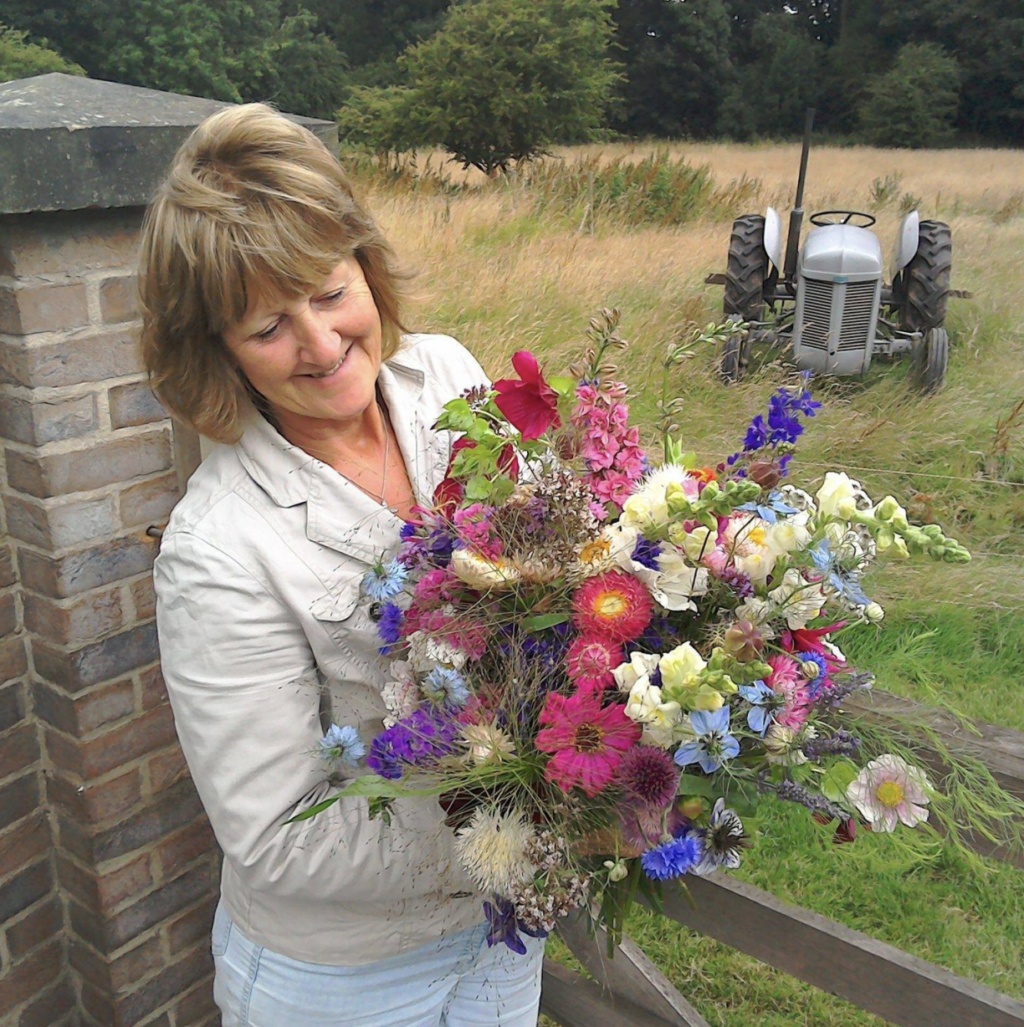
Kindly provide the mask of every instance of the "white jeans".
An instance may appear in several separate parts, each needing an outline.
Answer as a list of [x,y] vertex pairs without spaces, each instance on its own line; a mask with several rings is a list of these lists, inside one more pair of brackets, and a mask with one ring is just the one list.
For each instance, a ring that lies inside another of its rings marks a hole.
[[215,965],[214,998],[222,1014],[222,1027],[537,1027],[544,941],[524,936],[527,955],[518,955],[502,944],[487,947],[485,923],[444,937],[411,952],[362,966],[338,967],[297,961],[248,940],[218,903],[213,926],[212,947]]

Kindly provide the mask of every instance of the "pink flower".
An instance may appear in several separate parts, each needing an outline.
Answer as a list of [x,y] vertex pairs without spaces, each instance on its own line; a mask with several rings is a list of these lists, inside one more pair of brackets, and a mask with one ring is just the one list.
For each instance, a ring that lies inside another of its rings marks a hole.
[[578,636],[569,648],[565,658],[567,673],[569,677],[579,689],[587,689],[601,691],[614,685],[613,669],[626,661],[622,648],[605,638],[589,636]]
[[622,571],[614,570],[587,579],[573,595],[574,623],[581,634],[607,638],[614,642],[625,642],[634,640],[643,632],[650,622],[653,610],[653,601],[647,589],[635,576]]
[[535,744],[539,750],[553,754],[545,769],[545,778],[567,792],[576,784],[590,797],[594,797],[611,783],[624,753],[639,741],[641,728],[626,717],[623,706],[617,703],[601,708],[599,695],[589,692],[578,692],[568,697],[552,691],[548,696],[538,722],[544,726],[538,733]]
[[612,502],[619,506],[623,505],[632,493],[634,484],[633,480],[622,472],[612,470],[599,477],[595,476],[590,479],[589,483],[594,494],[601,502]]
[[680,777],[680,773],[671,756],[666,750],[648,745],[638,745],[626,752],[619,767],[618,780],[627,800],[650,809],[663,810],[675,800]]
[[535,440],[551,428],[557,428],[562,424],[557,411],[558,394],[543,378],[536,358],[529,351],[521,350],[513,355],[512,364],[520,379],[502,379],[493,383],[498,394],[493,401],[513,426],[519,430],[524,440]]
[[776,722],[797,731],[807,720],[811,703],[810,695],[806,683],[801,674],[797,662],[784,654],[774,654],[765,661],[772,667],[772,672],[765,682],[775,693],[784,698],[784,705],[775,715]]
[[416,583],[414,594],[415,606],[422,608],[453,600],[452,590],[461,586],[460,582],[448,569],[434,568],[425,573],[421,579]]

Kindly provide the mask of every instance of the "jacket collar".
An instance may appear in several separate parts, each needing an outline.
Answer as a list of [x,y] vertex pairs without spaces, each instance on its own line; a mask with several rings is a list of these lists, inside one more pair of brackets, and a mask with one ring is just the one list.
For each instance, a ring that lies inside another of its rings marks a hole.
[[[371,564],[396,537],[400,520],[333,469],[287,441],[265,418],[253,409],[246,423],[238,447],[239,460],[252,479],[280,508],[307,503],[307,538]],[[437,475],[430,459],[429,426],[423,424],[421,399],[425,381],[424,370],[407,354],[401,350],[379,368],[378,381],[411,481],[420,502],[429,502]]]

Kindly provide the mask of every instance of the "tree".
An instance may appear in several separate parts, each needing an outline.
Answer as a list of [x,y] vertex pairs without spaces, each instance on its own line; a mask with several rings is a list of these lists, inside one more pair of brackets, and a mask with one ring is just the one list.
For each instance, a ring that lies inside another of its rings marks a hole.
[[862,130],[867,141],[880,146],[930,147],[943,145],[950,141],[958,104],[960,74],[956,60],[934,43],[911,43],[901,47],[891,70],[868,86],[859,112]]
[[59,72],[76,75],[85,75],[85,71],[80,66],[66,60],[54,50],[42,45],[26,42],[28,32],[16,30],[0,23],[0,82],[4,82],[48,73]]
[[757,136],[786,137],[802,132],[806,108],[818,105],[826,48],[822,43],[812,38],[795,16],[783,13],[761,15],[752,26],[751,35],[757,57],[739,70],[736,81],[723,104],[720,130],[738,138],[745,139]]
[[343,83],[344,60],[332,41],[314,32],[314,16],[301,9],[287,16],[282,14],[281,0],[220,0],[215,5],[195,0],[79,0],[77,4],[38,5],[32,0],[0,0],[0,16],[39,39],[45,37],[57,40],[63,53],[95,77],[153,88],[232,101],[271,100],[289,112],[329,117],[339,101]]
[[623,88],[624,114],[615,127],[632,135],[708,137],[716,132],[719,106],[730,84],[732,69],[729,56],[730,24],[723,0],[704,0],[684,2],[677,0],[620,0],[613,15],[617,26],[616,36],[628,80]]
[[463,167],[475,166],[488,174],[507,169],[510,164],[543,154],[552,143],[588,141],[600,136],[618,72],[607,54],[613,29],[609,13],[612,0],[473,0],[450,8],[441,31],[408,49],[400,59],[412,92],[395,98],[407,103],[424,142],[442,144]]

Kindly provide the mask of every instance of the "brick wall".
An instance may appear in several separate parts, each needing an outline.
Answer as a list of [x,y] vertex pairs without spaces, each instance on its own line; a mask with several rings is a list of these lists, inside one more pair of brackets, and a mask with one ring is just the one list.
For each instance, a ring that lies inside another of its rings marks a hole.
[[170,423],[144,383],[136,344],[133,266],[141,209],[18,214],[0,218],[0,829],[0,1024],[4,1027],[190,1027],[218,1022],[210,992],[209,930],[219,869],[218,853],[178,747],[158,664],[151,569],[156,543],[144,529],[164,520],[179,494],[180,469]]

